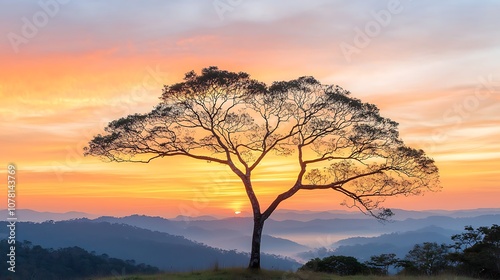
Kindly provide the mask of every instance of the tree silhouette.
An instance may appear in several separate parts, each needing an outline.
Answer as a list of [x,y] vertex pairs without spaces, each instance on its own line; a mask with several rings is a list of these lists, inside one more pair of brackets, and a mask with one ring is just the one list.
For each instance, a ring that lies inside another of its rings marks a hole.
[[309,261],[298,270],[307,271],[322,272],[336,274],[340,276],[354,275],[361,274],[368,274],[370,271],[369,267],[364,264],[360,263],[356,258],[349,256],[337,256],[333,255],[322,259],[316,258]]
[[[16,241],[16,257],[19,261],[14,274],[7,270],[8,265],[7,261],[0,264],[0,279],[93,279],[105,276],[112,276],[113,272],[119,271],[123,271],[129,274],[155,274],[159,272],[158,268],[143,263],[137,264],[132,260],[126,261],[114,258],[110,258],[105,254],[99,256],[88,252],[80,247],[71,247],[55,249],[49,248],[44,248],[38,245],[33,245],[30,241]],[[9,252],[11,246],[5,238],[0,241],[0,250]]]
[[[252,206],[254,224],[249,268],[260,269],[260,244],[264,223],[281,202],[291,197],[300,190],[328,189],[346,195],[345,205],[358,208],[364,212],[380,219],[384,219],[392,215],[391,210],[382,208],[380,203],[388,196],[403,195],[414,195],[438,187],[438,170],[433,161],[422,151],[405,146],[399,137],[396,122],[380,116],[376,106],[351,97],[349,92],[338,86],[321,84],[312,77],[302,77],[289,81],[275,82],[270,86],[250,78],[248,74],[224,71],[215,67],[203,68],[200,76],[193,71],[186,74],[183,82],[164,87],[160,103],[150,113],[133,115],[113,121],[105,129],[105,134],[96,136],[85,149],[85,154],[99,156],[111,161],[149,163],[152,159],[174,156],[183,156],[227,166],[240,179]],[[267,156],[272,153],[281,156],[292,156],[296,158],[299,170],[288,189],[278,195],[266,209],[262,209],[253,188],[252,173]]]
[[426,242],[414,245],[413,249],[409,251],[404,260],[399,262],[398,266],[404,267],[404,272],[412,274],[421,274],[430,276],[432,275],[436,275],[441,272],[450,267],[450,263],[448,259],[449,247],[445,244],[438,244],[435,242]]
[[388,275],[389,267],[397,264],[399,260],[394,253],[388,253],[390,254],[385,254],[375,255],[370,257],[370,261],[365,262],[368,266],[378,268],[383,275]]
[[457,268],[459,272],[476,277],[492,279],[500,279],[500,226],[495,224],[490,227],[479,227],[475,229],[471,226],[466,226],[465,228],[466,232],[452,236],[452,240],[456,243],[452,246],[456,251],[450,254],[450,259],[458,263]]

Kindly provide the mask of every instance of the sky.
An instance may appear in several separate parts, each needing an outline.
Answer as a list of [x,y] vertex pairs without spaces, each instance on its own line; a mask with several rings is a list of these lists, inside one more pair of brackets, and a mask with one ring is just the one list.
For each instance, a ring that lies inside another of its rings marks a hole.
[[[230,0],[198,1],[64,0],[16,1],[0,0],[0,169],[6,182],[8,163],[17,165],[17,208],[56,212],[80,211],[94,214],[123,216],[135,213],[167,217],[209,215],[231,216],[236,211],[249,211],[250,207],[242,186],[230,171],[220,165],[181,158],[167,158],[144,164],[103,162],[97,158],[83,156],[83,147],[111,121],[129,114],[149,112],[158,102],[163,86],[181,81],[184,73],[213,65],[226,70],[247,72],[254,78],[267,83],[311,75],[325,84],[336,84],[352,92],[352,96],[377,105],[382,115],[398,122],[402,139],[410,146],[423,149],[435,160],[440,170],[442,190],[415,197],[388,198],[384,206],[414,210],[490,208],[499,206],[500,190],[500,24],[498,1],[370,1]],[[255,190],[263,206],[290,187],[297,168],[293,163],[271,158],[258,169]],[[345,199],[336,193],[327,191],[303,191],[281,204],[279,209],[318,210],[346,209],[339,204]],[[1,199],[0,208],[7,208],[7,199]]]

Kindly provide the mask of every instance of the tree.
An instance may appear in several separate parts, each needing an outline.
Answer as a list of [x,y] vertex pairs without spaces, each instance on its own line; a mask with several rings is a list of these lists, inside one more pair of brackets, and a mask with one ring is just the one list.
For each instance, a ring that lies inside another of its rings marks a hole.
[[397,264],[399,260],[396,258],[396,254],[392,253],[388,253],[390,254],[383,254],[375,256],[370,256],[370,261],[366,262],[368,266],[380,269],[381,273],[385,275],[389,274],[388,273],[389,267]]
[[[130,274],[155,274],[159,272],[159,269],[142,263],[137,265],[134,261],[124,261],[119,259],[100,256],[90,253],[79,247],[60,248],[55,250],[51,248],[44,248],[38,245],[33,245],[30,241],[16,241],[16,247],[15,252],[18,263],[15,268],[15,273],[8,271],[9,264],[5,262],[0,263],[0,279],[93,279],[111,275],[117,271],[125,271]],[[5,238],[0,241],[0,250],[9,252],[11,246]]]
[[369,273],[370,269],[364,264],[360,263],[356,258],[349,256],[330,256],[322,259],[316,258],[311,260],[301,267],[300,270],[307,271],[322,272],[336,274],[342,276],[361,274],[365,274]]
[[[399,195],[414,195],[438,187],[438,170],[433,160],[425,155],[424,151],[407,147],[399,137],[396,122],[380,116],[377,106],[352,98],[349,92],[337,86],[321,84],[312,77],[302,77],[289,81],[275,82],[270,86],[250,78],[248,74],[224,71],[214,67],[202,69],[201,76],[192,71],[186,74],[183,82],[164,87],[160,103],[149,113],[132,115],[110,122],[105,129],[105,135],[96,135],[85,149],[85,155],[99,156],[109,161],[149,163],[153,159],[175,156],[182,156],[226,166],[240,179],[251,204],[253,215],[253,229],[251,253],[249,268],[260,269],[260,245],[264,223],[281,202],[289,198],[299,191],[327,189],[347,196],[345,205],[358,208],[364,212],[380,219],[384,219],[392,215],[391,210],[382,208],[380,204],[385,197]],[[266,209],[262,209],[254,190],[252,175],[257,167],[272,153],[281,156],[295,156],[299,170],[289,189],[279,194]]]
[[452,240],[456,243],[452,246],[456,251],[450,254],[450,259],[458,263],[457,268],[460,272],[476,277],[495,279],[500,279],[500,226],[495,224],[490,227],[480,227],[475,229],[471,226],[466,226],[465,228],[466,232],[452,236]]
[[429,276],[436,275],[449,267],[449,262],[448,258],[449,247],[445,244],[440,245],[435,242],[425,242],[422,244],[416,244],[408,253],[403,261],[399,262],[398,266],[404,266],[405,272],[409,273],[420,274],[424,274]]

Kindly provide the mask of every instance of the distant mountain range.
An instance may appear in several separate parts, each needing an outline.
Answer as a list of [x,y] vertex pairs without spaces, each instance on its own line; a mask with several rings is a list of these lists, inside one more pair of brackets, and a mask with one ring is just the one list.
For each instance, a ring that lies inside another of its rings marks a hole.
[[169,220],[178,221],[182,221],[199,220],[210,221],[219,219],[224,217],[218,217],[206,215],[200,216],[196,216],[192,217],[183,215],[179,215],[174,218]]
[[[92,220],[96,222],[108,222],[118,224],[125,224],[137,227],[181,236],[215,247],[230,250],[249,251],[251,240],[252,218],[229,218],[218,220],[195,220],[187,222],[183,221],[170,220],[159,217],[154,217],[135,215],[120,218],[112,217],[102,217]],[[267,253],[288,256],[292,256],[299,252],[310,249],[310,248],[287,239],[279,238],[264,234],[262,242],[262,251]]]
[[[168,270],[187,270],[210,266],[217,262],[222,266],[245,266],[249,256],[240,252],[250,251],[252,218],[243,216],[224,218],[209,216],[189,217],[179,216],[173,219],[140,215],[134,215],[123,217],[95,217],[88,215],[89,219],[84,219],[61,222],[52,222],[40,224],[22,223],[19,228],[18,238],[23,238],[47,247],[58,247],[79,246],[87,250],[110,254],[110,256],[125,259],[133,259]],[[326,211],[320,212],[308,211],[278,210],[266,221],[262,243],[262,252],[290,257],[302,262],[314,257],[325,256],[330,254],[354,256],[364,261],[371,256],[383,253],[395,253],[402,258],[414,244],[425,242],[451,243],[450,236],[463,231],[465,225],[471,225],[475,227],[500,224],[500,208],[494,209],[411,211],[393,209],[396,215],[392,221],[382,223],[361,213],[344,211]],[[61,214],[57,213],[41,213],[29,210],[18,210],[18,215],[22,221],[30,220],[38,222],[44,219],[56,221],[65,217],[78,218],[87,214],[74,212]],[[267,255],[268,261],[263,261],[264,266],[286,269],[299,264],[291,260],[285,260]],[[169,254],[181,250],[186,255]],[[150,249],[153,257],[145,256]],[[198,256],[195,261],[192,254]]]
[[[310,211],[288,210],[284,209],[282,210],[277,210],[272,214],[271,219],[278,221],[290,220],[301,221],[309,221],[319,219],[371,219],[373,218],[358,211],[346,211],[342,210],[322,211]],[[403,220],[411,218],[416,219],[420,219],[432,216],[443,216],[455,218],[480,216],[481,215],[500,214],[500,208],[482,208],[478,209],[456,210],[427,210],[421,211],[397,209],[391,209],[395,215],[390,219],[395,220]]]
[[[374,219],[358,211],[348,211],[342,210],[320,211],[278,209],[272,214],[271,218],[276,221],[292,220],[305,222],[320,219]],[[483,215],[500,214],[500,208],[480,208],[478,209],[452,210],[427,210],[421,211],[397,209],[391,209],[395,214],[391,220],[420,219],[432,216],[443,216],[455,218],[472,217]],[[16,212],[20,221],[41,222],[50,220],[57,221],[82,218],[86,218],[93,219],[99,217],[99,215],[73,211],[64,213],[48,212],[41,212],[28,209],[18,209]],[[233,217],[227,217],[210,215],[196,216],[192,217],[179,215],[174,218],[168,218],[168,220],[188,223],[192,221],[210,221],[224,219]],[[237,218],[246,218],[251,217],[250,213],[242,212]],[[0,215],[7,217],[7,209],[1,209]]]
[[[67,220],[74,219],[83,218],[87,218],[91,219],[99,217],[98,215],[90,214],[82,212],[77,212],[73,211],[64,213],[46,212],[40,212],[28,209],[16,209],[16,215],[19,221],[34,222],[42,222],[50,220],[57,221]],[[2,209],[0,212],[0,217],[8,217],[7,209]]]
[[[99,222],[86,219],[38,223],[22,222],[16,224],[16,240],[27,240],[36,245],[48,248],[60,248],[78,246],[90,252],[94,251],[98,254],[106,254],[111,257],[134,260],[138,263],[143,263],[155,266],[167,271],[185,271],[209,269],[217,265],[221,267],[244,267],[248,265],[249,257],[247,253],[223,250],[197,243],[180,236],[176,236],[161,232],[149,230],[124,224],[113,224],[106,222]],[[262,266],[268,269],[277,269],[288,270],[297,268],[299,264],[289,259],[263,254],[262,259]],[[3,230],[0,234],[0,239],[7,239],[7,233]],[[0,222],[0,228],[5,229],[8,222]]]
[[418,230],[385,234],[375,237],[355,237],[344,239],[335,243],[328,247],[317,248],[310,251],[299,253],[298,256],[305,260],[318,257],[322,258],[331,255],[344,255],[356,257],[358,260],[363,261],[369,260],[371,256],[390,253],[395,253],[400,258],[404,258],[408,251],[412,249],[415,244],[420,244],[426,242],[432,242],[450,244],[452,243],[451,236],[463,232],[460,230],[450,230],[435,226],[430,226]]

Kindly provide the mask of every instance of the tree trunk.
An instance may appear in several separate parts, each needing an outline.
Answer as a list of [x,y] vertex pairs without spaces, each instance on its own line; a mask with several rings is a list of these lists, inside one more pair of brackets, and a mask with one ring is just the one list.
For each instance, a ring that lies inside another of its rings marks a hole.
[[254,225],[252,239],[252,243],[250,259],[249,266],[248,268],[251,270],[260,270],[260,252],[261,244],[262,232],[264,224],[264,220],[259,215],[258,217],[254,217]]

